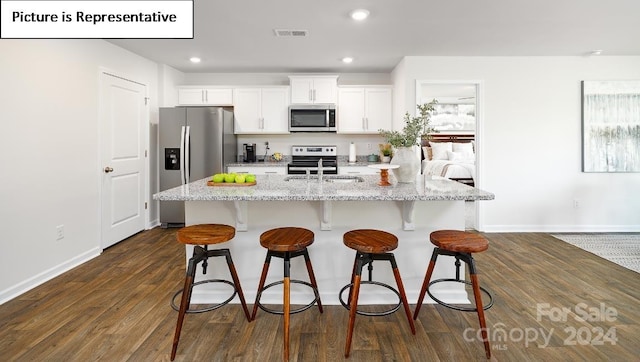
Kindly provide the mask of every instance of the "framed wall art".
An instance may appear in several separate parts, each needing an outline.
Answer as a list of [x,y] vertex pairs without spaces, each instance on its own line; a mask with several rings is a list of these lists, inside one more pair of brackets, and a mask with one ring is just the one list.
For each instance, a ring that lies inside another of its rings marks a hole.
[[582,172],[640,172],[640,81],[582,81]]

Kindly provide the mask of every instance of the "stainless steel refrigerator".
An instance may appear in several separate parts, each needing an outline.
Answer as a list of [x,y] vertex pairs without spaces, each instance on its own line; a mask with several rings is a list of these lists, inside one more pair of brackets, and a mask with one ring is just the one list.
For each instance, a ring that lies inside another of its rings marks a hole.
[[[159,176],[160,191],[162,191],[185,184],[223,172],[225,163],[237,162],[237,141],[234,133],[234,126],[233,109],[225,107],[175,107],[173,108],[160,108],[159,129],[159,153],[161,158]],[[184,202],[172,201],[161,201],[159,205],[160,209],[160,221],[163,227],[184,225],[185,220],[184,207]]]

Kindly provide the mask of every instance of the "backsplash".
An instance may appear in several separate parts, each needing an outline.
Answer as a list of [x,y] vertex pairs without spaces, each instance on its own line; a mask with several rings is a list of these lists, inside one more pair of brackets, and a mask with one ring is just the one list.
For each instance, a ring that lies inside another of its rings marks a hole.
[[238,135],[238,151],[241,155],[242,143],[255,143],[257,146],[257,153],[258,158],[262,158],[265,154],[266,149],[265,142],[269,142],[268,156],[278,151],[284,155],[290,155],[292,145],[336,145],[339,157],[348,155],[350,142],[354,142],[356,146],[356,155],[361,156],[366,156],[379,153],[379,144],[383,142],[383,138],[376,134],[367,135],[349,134],[321,133],[293,133],[284,135]]

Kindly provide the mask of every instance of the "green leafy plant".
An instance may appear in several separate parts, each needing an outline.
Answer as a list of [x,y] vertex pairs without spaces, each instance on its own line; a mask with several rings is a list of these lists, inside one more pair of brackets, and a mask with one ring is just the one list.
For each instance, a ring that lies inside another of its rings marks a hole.
[[383,144],[379,144],[380,156],[381,157],[392,157],[393,155],[393,148],[391,144],[387,143]]
[[386,142],[396,148],[401,147],[409,147],[417,145],[420,145],[422,137],[428,139],[430,134],[438,131],[429,125],[431,114],[434,110],[434,106],[439,102],[434,98],[431,102],[420,105],[417,105],[419,116],[413,117],[406,111],[404,119],[405,125],[402,131],[391,131],[380,129],[379,131],[381,136],[385,138]]

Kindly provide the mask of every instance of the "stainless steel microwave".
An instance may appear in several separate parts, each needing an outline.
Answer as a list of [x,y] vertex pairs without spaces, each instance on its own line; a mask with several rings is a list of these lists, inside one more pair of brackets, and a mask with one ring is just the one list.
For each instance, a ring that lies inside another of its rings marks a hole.
[[336,110],[334,104],[315,104],[311,105],[291,105],[289,108],[289,132],[336,132]]

